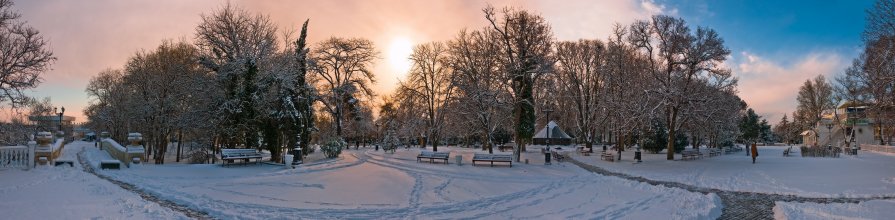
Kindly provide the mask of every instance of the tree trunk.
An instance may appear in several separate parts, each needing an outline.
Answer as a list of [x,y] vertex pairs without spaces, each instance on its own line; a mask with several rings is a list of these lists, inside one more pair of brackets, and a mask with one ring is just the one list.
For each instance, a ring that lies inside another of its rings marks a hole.
[[178,137],[177,152],[175,161],[179,163],[181,158],[182,142],[183,133],[181,129],[178,133]]
[[619,140],[617,146],[616,144],[617,156],[617,161],[620,161],[621,159],[621,154],[622,150],[625,146],[626,143],[625,139],[627,135],[621,135],[623,136],[619,136]]
[[667,160],[674,160],[674,156],[675,152],[674,153],[675,138],[677,130],[675,124],[677,121],[677,110],[676,108],[672,108],[671,113],[671,115],[669,119],[668,128],[669,131],[667,141],[668,139],[667,148]]

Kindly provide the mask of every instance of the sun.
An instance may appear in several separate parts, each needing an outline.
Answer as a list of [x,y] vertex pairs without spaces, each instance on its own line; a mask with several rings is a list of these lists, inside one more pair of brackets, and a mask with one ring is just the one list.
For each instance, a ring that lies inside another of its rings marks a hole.
[[397,71],[397,75],[405,75],[411,68],[412,64],[409,58],[413,50],[413,46],[412,42],[408,39],[403,37],[397,37],[393,38],[389,46],[387,57],[389,64],[394,71]]

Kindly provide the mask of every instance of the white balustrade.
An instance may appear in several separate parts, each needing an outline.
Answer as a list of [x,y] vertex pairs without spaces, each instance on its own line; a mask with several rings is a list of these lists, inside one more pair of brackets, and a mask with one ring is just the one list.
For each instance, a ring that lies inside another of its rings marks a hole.
[[15,168],[30,169],[34,162],[34,148],[26,146],[8,146],[4,147],[0,147],[0,168]]

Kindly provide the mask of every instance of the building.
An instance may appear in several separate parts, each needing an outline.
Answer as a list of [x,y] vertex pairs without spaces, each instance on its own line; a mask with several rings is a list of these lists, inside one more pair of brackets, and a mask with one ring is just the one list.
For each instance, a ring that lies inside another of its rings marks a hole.
[[[537,145],[546,145],[549,138],[550,145],[568,145],[572,144],[572,138],[561,129],[559,127],[554,121],[550,121],[547,126],[538,132],[533,138],[533,143]],[[548,129],[550,130],[548,138]]]
[[881,137],[879,128],[875,124],[867,115],[868,104],[856,102],[845,102],[834,111],[830,111],[823,114],[821,119],[816,125],[813,132],[816,132],[816,139],[809,143],[808,139],[804,139],[808,131],[802,133],[805,145],[811,146],[815,143],[819,146],[831,146],[844,148],[849,141],[853,147],[859,144],[876,144],[880,142]]
[[29,121],[31,121],[33,126],[39,131],[49,131],[54,132],[59,131],[60,123],[62,124],[62,129],[67,135],[71,135],[73,130],[73,123],[76,117],[68,116],[62,116],[60,121],[60,116],[56,115],[49,116],[29,116]]

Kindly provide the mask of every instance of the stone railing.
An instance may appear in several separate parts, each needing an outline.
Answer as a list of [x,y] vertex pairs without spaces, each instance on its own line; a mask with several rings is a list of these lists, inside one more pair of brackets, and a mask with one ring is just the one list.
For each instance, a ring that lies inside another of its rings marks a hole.
[[144,161],[144,155],[145,151],[142,146],[137,147],[131,146],[125,147],[110,138],[104,138],[101,143],[102,143],[102,150],[107,151],[110,156],[120,161],[125,165],[129,167],[131,163],[135,162],[139,163]]
[[0,147],[0,168],[21,168],[27,170],[34,166],[34,145],[30,146],[10,146]]
[[35,158],[46,157],[48,161],[52,164],[52,162],[60,156],[65,143],[64,138],[58,138],[52,143],[38,145],[35,149]]
[[864,144],[860,144],[860,146],[861,150],[874,151],[878,152],[895,153],[895,146],[875,145]]

